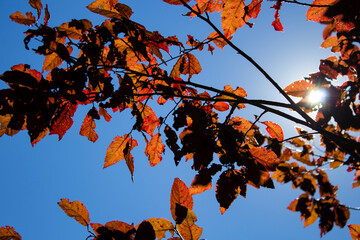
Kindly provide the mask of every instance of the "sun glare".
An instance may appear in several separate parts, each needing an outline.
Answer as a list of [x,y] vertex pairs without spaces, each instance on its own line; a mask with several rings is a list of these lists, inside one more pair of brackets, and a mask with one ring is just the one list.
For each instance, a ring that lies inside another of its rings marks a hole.
[[324,102],[326,97],[326,91],[321,89],[317,89],[319,90],[312,90],[309,95],[308,98],[309,102],[313,104],[319,104]]

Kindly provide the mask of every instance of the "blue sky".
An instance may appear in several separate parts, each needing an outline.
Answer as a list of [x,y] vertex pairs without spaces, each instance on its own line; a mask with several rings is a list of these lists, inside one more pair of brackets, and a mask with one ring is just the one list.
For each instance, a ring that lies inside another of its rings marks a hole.
[[[88,234],[84,227],[65,215],[56,203],[62,198],[82,201],[89,211],[91,222],[100,223],[116,220],[137,224],[143,220],[153,217],[163,217],[171,220],[169,199],[171,186],[175,177],[179,177],[189,186],[195,174],[190,168],[192,163],[183,161],[175,168],[172,152],[167,148],[162,163],[151,169],[144,152],[145,147],[140,140],[133,152],[135,163],[134,184],[131,180],[129,172],[124,161],[106,169],[102,169],[106,149],[114,137],[123,135],[131,130],[132,125],[130,112],[112,114],[112,122],[98,121],[96,129],[100,139],[94,144],[78,134],[83,119],[91,106],[87,106],[78,110],[74,118],[75,123],[60,142],[56,136],[48,136],[32,148],[25,130],[14,137],[3,136],[0,140],[1,159],[0,164],[0,179],[2,196],[0,200],[0,226],[11,225],[26,239],[85,239]],[[202,238],[209,239],[320,239],[320,232],[316,223],[304,229],[298,213],[293,213],[286,209],[289,203],[298,196],[301,192],[292,190],[290,185],[277,185],[275,190],[249,188],[246,199],[239,197],[224,215],[220,215],[219,206],[215,198],[214,188],[204,193],[194,196],[194,211],[198,218],[198,225],[204,228]],[[271,26],[274,10],[269,7],[274,3],[266,2],[252,30],[246,26],[235,34],[234,42],[252,57],[283,87],[312,73],[318,71],[319,59],[330,56],[330,51],[319,47],[322,41],[322,26],[316,23],[306,22],[306,8],[297,6],[284,5],[280,13],[285,32],[275,32]],[[213,56],[205,50],[196,54],[204,70],[201,74],[193,77],[194,81],[220,88],[224,85],[241,86],[246,90],[250,99],[260,99],[283,100],[277,91],[247,62],[229,48],[225,47],[223,51],[216,49]],[[136,1],[121,1],[133,8],[134,14],[131,19],[142,24],[149,30],[158,31],[165,36],[177,35],[181,40],[187,40],[187,33],[200,40],[208,36],[212,31],[209,26],[195,18],[191,20],[181,15],[188,11],[180,6],[171,6],[159,0],[138,0]],[[24,62],[41,71],[43,59],[23,47],[24,32],[27,28],[10,21],[9,15],[17,11],[24,13],[31,9],[26,0],[0,1],[0,25],[2,32],[0,40],[0,73],[9,70],[11,66]],[[84,7],[93,1],[43,0],[43,4],[48,3],[51,16],[49,26],[57,26],[72,19],[89,18],[94,24],[99,24],[104,18],[89,11]],[[339,184],[338,196],[342,202],[351,206],[359,206],[359,189],[350,190],[353,174],[346,173],[345,167],[329,173],[334,185]],[[285,130],[285,138],[294,135],[293,125],[269,114],[264,116],[264,120],[279,122]],[[322,239],[350,239],[347,227],[343,229],[335,228]],[[260,115],[260,110],[250,107],[235,113],[252,121],[254,114]],[[360,223],[360,212],[352,212],[348,223],[356,224]],[[214,22],[219,26],[218,17],[214,16]]]

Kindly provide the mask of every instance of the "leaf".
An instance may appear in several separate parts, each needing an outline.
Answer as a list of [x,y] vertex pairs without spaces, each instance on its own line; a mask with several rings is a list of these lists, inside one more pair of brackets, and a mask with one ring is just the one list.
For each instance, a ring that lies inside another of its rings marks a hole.
[[118,136],[114,138],[113,142],[111,142],[106,152],[105,163],[103,167],[104,168],[113,165],[123,159],[125,159],[125,156],[128,155],[133,148],[138,145],[136,140],[132,139],[131,135],[125,134],[123,138]]
[[[326,7],[317,7],[311,6],[308,10],[306,14],[308,22],[309,20],[316,21],[331,21],[331,18],[325,16],[326,11],[327,13],[328,8]],[[330,6],[338,2],[338,0],[314,0],[312,4],[313,5],[326,5]]]
[[336,36],[332,36],[330,37],[329,37],[323,41],[323,44],[322,42],[321,47],[326,48],[337,46],[339,44],[338,37]]
[[232,169],[223,172],[220,176],[217,182],[216,187],[216,198],[220,205],[220,211],[222,215],[229,207],[232,203],[237,197],[239,194],[244,197],[246,197],[247,185],[247,181],[245,177],[245,173],[244,169],[238,170]]
[[315,85],[314,85],[310,82],[306,80],[298,80],[300,81],[296,81],[287,86],[284,90],[287,94],[296,97],[303,97],[311,90],[315,88]]
[[137,229],[136,234],[134,240],[155,240],[155,231],[152,225],[147,221],[143,221],[136,227]]
[[[212,41],[215,45],[221,49],[223,49],[224,46],[228,44],[227,43],[224,39],[220,38],[220,35],[216,32],[214,32],[210,34],[207,39],[213,39]],[[231,37],[227,38],[230,40],[233,38]]]
[[318,215],[316,205],[317,204],[311,203],[310,210],[310,216],[307,217],[304,222],[304,227],[306,227],[313,224],[318,219]]
[[192,75],[200,73],[202,70],[201,66],[198,60],[193,54],[189,53],[188,52],[185,56],[184,54],[185,63],[183,67],[183,69],[182,74],[186,75],[187,73],[189,76],[189,80],[192,76]]
[[133,13],[131,8],[124,4],[121,4],[116,1],[118,0],[96,0],[86,7],[90,10],[95,13],[105,16],[105,17],[123,19],[121,18],[129,19]]
[[110,230],[117,230],[123,232],[123,233],[127,233],[129,230],[134,229],[134,225],[132,223],[131,225],[127,223],[120,221],[110,221],[105,224],[105,227],[109,229]]
[[78,29],[74,26],[69,27],[70,22],[69,22],[61,24],[58,28],[57,26],[57,30],[61,32],[65,32],[67,37],[68,37],[72,39],[78,40],[82,38],[83,33],[82,29]]
[[[174,5],[183,5],[183,3],[179,0],[163,0],[164,2]],[[186,3],[190,2],[190,0],[184,0],[185,4]]]
[[281,23],[279,18],[276,18],[272,23],[272,25],[276,31],[283,31],[283,27]]
[[229,105],[225,102],[215,102],[213,105],[214,108],[219,111],[225,111],[229,110]]
[[80,131],[80,135],[87,137],[89,141],[91,141],[95,143],[97,141],[98,137],[97,133],[95,131],[96,124],[93,118],[93,117],[88,114],[87,114],[82,124]]
[[47,26],[48,24],[48,22],[50,18],[50,14],[48,10],[48,6],[46,3],[45,11],[44,22],[44,26]]
[[315,166],[315,162],[310,160],[310,158],[309,154],[303,154],[300,152],[293,152],[292,155],[292,157],[298,161],[299,161],[309,166]]
[[12,118],[13,117],[9,114],[5,114],[7,115],[0,115],[0,126],[1,124],[0,131],[0,137],[4,135],[2,134],[5,134],[9,136],[13,136],[19,132],[20,130],[13,129],[8,126]]
[[222,28],[224,32],[224,37],[228,38],[233,34],[235,33],[238,28],[242,27],[245,23],[244,19],[243,18],[245,14],[245,5],[243,0],[229,0],[225,2],[225,5],[221,13],[221,18]]
[[349,225],[348,226],[350,233],[352,239],[354,240],[358,240],[360,237],[360,225],[351,224]]
[[255,159],[255,160],[261,164],[269,171],[275,171],[279,163],[279,159],[278,159],[276,154],[272,151],[271,150],[267,150],[263,147],[253,147],[249,150],[251,154]]
[[270,121],[266,121],[264,122],[260,122],[267,126],[266,130],[270,135],[272,138],[276,138],[278,141],[282,141],[284,140],[284,136],[282,128],[277,124]]
[[67,199],[61,199],[61,201],[57,203],[68,216],[73,218],[78,222],[84,226],[88,226],[89,222],[90,224],[89,213],[86,208],[80,201],[76,200],[72,202],[68,201],[70,200],[66,198]]
[[105,109],[101,107],[99,107],[99,114],[104,117],[105,121],[109,122],[110,121],[112,117],[110,116],[106,110],[107,109]]
[[[165,237],[166,232],[169,231],[174,237],[174,230],[175,228],[172,222],[164,218],[151,218],[146,220],[148,222],[152,225],[155,232],[155,237],[159,239],[160,240]],[[136,227],[137,229],[140,224]]]
[[151,142],[147,142],[145,150],[145,155],[148,156],[148,159],[150,163],[150,166],[153,167],[160,163],[162,159],[162,153],[164,152],[165,146],[166,145],[162,144],[162,141],[160,137],[162,135],[158,134],[160,133],[153,135],[150,141]]
[[191,210],[193,207],[193,200],[191,195],[187,187],[184,182],[182,182],[179,178],[175,178],[172,186],[170,198],[170,208],[173,219],[176,221],[177,217],[175,213],[176,205],[177,204],[178,204]]
[[35,23],[36,21],[34,16],[33,16],[31,12],[26,12],[26,16],[25,16],[21,13],[17,11],[11,15],[10,16],[11,20],[14,21],[19,24],[23,24],[29,26]]
[[261,5],[263,1],[264,0],[252,0],[252,1],[247,7],[247,11],[246,15],[251,18],[257,18],[261,10]]
[[6,227],[0,227],[0,240],[21,240],[22,238],[15,230],[14,228],[9,226],[4,226]]
[[184,240],[197,240],[201,237],[203,229],[202,227],[199,227],[194,223],[189,222],[185,220],[181,224],[177,224],[177,228]]
[[155,130],[155,128],[159,126],[160,125],[160,121],[157,117],[155,113],[152,109],[152,108],[147,105],[140,103],[137,106],[138,109],[141,114],[141,115],[143,122],[141,128],[141,130],[146,132],[147,133],[151,136],[152,136]]
[[39,19],[41,14],[42,5],[41,0],[29,0],[29,2],[30,6],[37,10],[38,18],[36,19]]
[[[63,63],[63,59],[57,54],[59,53],[54,52],[53,53],[46,55],[45,54],[45,59],[43,64],[43,68],[42,71],[50,71],[55,68],[59,66]],[[69,55],[70,55],[73,49],[72,48],[69,44],[65,49],[67,50],[68,54]]]

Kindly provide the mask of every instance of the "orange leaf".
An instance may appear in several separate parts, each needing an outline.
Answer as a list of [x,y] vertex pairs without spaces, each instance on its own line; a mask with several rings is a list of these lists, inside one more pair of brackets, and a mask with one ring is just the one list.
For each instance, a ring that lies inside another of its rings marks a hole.
[[[308,22],[309,20],[316,21],[329,21],[332,19],[324,15],[327,12],[328,8],[326,7],[310,7],[307,12],[306,14]],[[327,5],[329,6],[334,4],[339,1],[337,0],[314,0],[312,4],[313,5]]]
[[310,216],[307,217],[304,222],[304,227],[306,227],[313,224],[318,218],[318,213],[316,212],[316,208],[315,204],[312,203],[309,210],[310,212]]
[[252,0],[252,2],[248,5],[247,10],[247,16],[251,17],[249,18],[255,18],[253,19],[257,18],[261,10],[261,5],[263,1],[264,0]]
[[157,117],[155,113],[152,109],[152,108],[144,104],[140,103],[137,106],[138,109],[141,114],[141,116],[143,119],[143,124],[141,128],[141,130],[146,132],[147,133],[152,136],[154,132],[156,127],[160,125],[160,121]]
[[93,118],[88,114],[86,115],[80,130],[80,135],[87,137],[89,141],[96,142],[98,138],[97,132],[96,134],[95,130],[96,124]]
[[175,213],[176,205],[177,204],[178,204],[189,209],[193,209],[193,200],[191,195],[187,187],[184,182],[182,182],[179,178],[175,178],[172,186],[170,198],[170,208],[173,219],[176,221],[177,217]]
[[[163,0],[164,2],[174,5],[183,5],[181,1],[177,0]],[[190,0],[184,0],[185,4],[186,3],[190,2]]]
[[68,216],[73,218],[78,222],[83,225],[87,227],[90,222],[89,215],[89,213],[86,208],[80,201],[76,200],[72,202],[69,201],[69,199],[61,199],[61,201],[57,203]]
[[[156,217],[145,220],[148,222],[152,225],[155,232],[155,237],[160,240],[165,237],[166,232],[169,231],[174,237],[174,230],[175,228],[172,222],[164,218],[154,218]],[[134,227],[137,229],[141,223]]]
[[197,177],[196,175],[193,181],[192,180],[191,187],[189,189],[190,194],[193,195],[201,193],[207,190],[210,190],[212,188],[212,184],[210,180],[206,185],[196,184],[197,185],[193,184],[197,181]]
[[184,54],[185,62],[183,69],[182,74],[187,75],[185,74],[189,74],[189,80],[192,76],[192,75],[200,73],[202,70],[201,66],[198,60],[193,54],[189,53],[188,52],[185,56]]
[[306,80],[298,80],[300,81],[296,81],[286,87],[284,90],[287,94],[296,97],[304,97],[308,91],[309,91],[315,88],[315,86],[310,82]]
[[190,221],[190,222],[186,220],[181,223],[182,224],[177,224],[177,228],[179,231],[184,240],[197,240],[201,237],[203,228],[201,227],[199,227],[194,223]]
[[50,14],[48,10],[48,6],[46,3],[45,11],[44,22],[44,26],[47,26],[48,24],[48,22],[50,18]]
[[1,124],[0,131],[0,137],[4,135],[2,134],[5,134],[9,136],[13,136],[19,132],[21,130],[18,130],[12,129],[8,126],[11,120],[12,116],[9,114],[5,114],[7,115],[0,115],[0,126]]
[[338,38],[335,34],[335,36],[332,36],[323,41],[323,44],[322,42],[321,47],[326,48],[337,46],[339,43]]
[[217,102],[213,104],[213,106],[216,110],[221,111],[227,111],[229,109],[229,105],[225,102]]
[[359,225],[352,224],[348,225],[350,233],[351,236],[353,240],[358,240],[360,237],[360,225]]
[[267,150],[263,147],[254,147],[249,150],[251,154],[255,159],[258,163],[262,164],[268,171],[275,171],[276,168],[279,163],[279,159],[278,159],[276,154],[272,151],[271,150]]
[[105,121],[109,122],[110,121],[112,117],[110,116],[106,110],[107,109],[105,109],[101,107],[99,107],[99,114],[104,117]]
[[237,29],[245,24],[245,22],[243,18],[245,14],[245,7],[244,0],[229,0],[225,2],[225,5],[221,13],[221,18],[222,28],[224,32],[225,37],[228,38],[233,34],[234,34]]
[[36,22],[35,18],[32,14],[31,12],[26,12],[26,16],[25,16],[21,13],[17,11],[11,15],[10,16],[11,20],[16,22],[17,23],[21,24],[28,25],[28,26],[34,24]]
[[134,226],[132,223],[131,225],[127,223],[120,221],[110,221],[105,224],[105,227],[109,229],[110,230],[116,230],[120,231],[124,233],[126,233],[130,230],[134,228]]
[[124,4],[121,4],[116,1],[118,0],[96,0],[86,7],[90,10],[95,13],[111,18],[117,18],[119,19],[124,18],[129,19],[133,13],[131,8]]
[[283,141],[284,137],[283,131],[281,127],[277,124],[270,121],[266,121],[264,122],[260,122],[266,125],[267,127],[266,129],[268,133],[269,133],[272,138],[276,138],[279,141]]
[[42,5],[41,0],[29,0],[29,4],[32,5],[30,6],[37,10],[38,18],[39,20],[41,13]]
[[113,165],[123,159],[125,159],[125,156],[128,155],[133,148],[138,145],[136,140],[132,139],[129,134],[125,134],[123,138],[118,136],[114,138],[113,142],[111,142],[107,150],[105,159],[105,163],[103,168]]
[[161,162],[162,158],[161,154],[164,152],[165,145],[163,144],[159,134],[160,133],[156,134],[151,138],[150,142],[147,142],[145,150],[146,157],[147,155],[151,166],[153,167],[159,163]]
[[21,240],[22,238],[14,229],[13,227],[7,226],[5,227],[0,227],[0,239],[3,240]]

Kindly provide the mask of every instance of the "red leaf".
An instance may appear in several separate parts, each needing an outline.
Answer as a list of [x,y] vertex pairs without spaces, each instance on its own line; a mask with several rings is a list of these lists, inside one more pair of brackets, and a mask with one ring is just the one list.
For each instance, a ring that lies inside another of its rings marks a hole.
[[276,154],[272,151],[271,150],[267,150],[263,147],[254,147],[249,150],[251,154],[255,159],[258,163],[262,164],[268,171],[275,171],[276,168],[279,163],[279,159],[278,159]]
[[41,14],[42,5],[41,0],[29,0],[29,4],[32,5],[30,6],[37,10],[38,18],[36,19],[39,19]]
[[105,109],[101,107],[99,107],[99,114],[104,117],[105,121],[109,122],[110,121],[112,117],[110,116],[106,110],[107,109]]
[[96,125],[93,118],[88,114],[87,114],[84,120],[80,130],[80,135],[87,137],[89,141],[96,142],[98,138],[97,132],[96,134],[95,129]]
[[268,134],[269,133],[272,138],[276,138],[279,141],[283,141],[284,137],[283,131],[281,127],[277,124],[270,121],[264,121],[266,122],[261,122],[267,126],[266,130],[267,130]]
[[283,27],[281,23],[279,18],[276,18],[272,23],[272,25],[276,31],[283,31]]
[[217,102],[213,104],[213,106],[216,110],[221,111],[227,111],[229,109],[229,105],[225,102]]
[[77,109],[77,104],[72,104],[71,102],[67,102],[66,104],[65,102],[61,108],[61,112],[59,116],[53,124],[51,128],[50,135],[54,134],[58,134],[59,136],[59,140],[61,140],[64,135],[67,131],[69,129],[70,129],[73,123],[72,117],[73,117]]
[[308,91],[309,91],[315,88],[315,86],[310,82],[306,80],[298,80],[300,81],[296,81],[286,87],[284,90],[287,94],[296,97],[304,97]]

